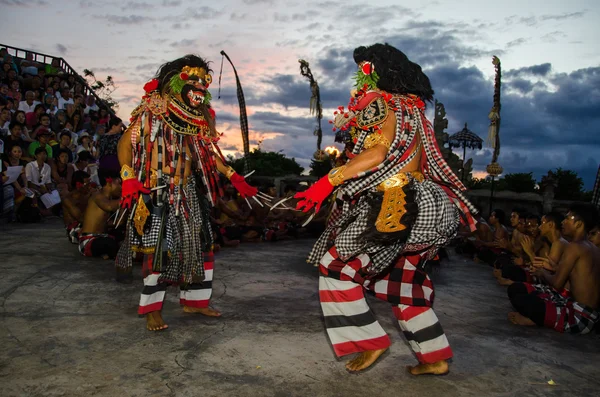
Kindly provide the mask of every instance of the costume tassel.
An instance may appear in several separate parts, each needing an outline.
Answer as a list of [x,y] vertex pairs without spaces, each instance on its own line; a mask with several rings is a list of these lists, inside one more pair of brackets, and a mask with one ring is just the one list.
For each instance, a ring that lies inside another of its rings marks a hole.
[[236,78],[237,90],[237,94],[240,111],[240,123],[243,142],[244,154],[244,172],[246,175],[249,171],[248,159],[249,153],[249,138],[248,121],[244,96],[240,80],[237,73],[236,69],[231,60],[225,52],[221,51],[221,55],[227,58],[233,69]]

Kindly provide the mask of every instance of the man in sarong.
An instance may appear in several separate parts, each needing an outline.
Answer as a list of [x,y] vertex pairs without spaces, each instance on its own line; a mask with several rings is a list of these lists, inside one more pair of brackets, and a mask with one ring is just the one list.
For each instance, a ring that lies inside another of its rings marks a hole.
[[335,202],[326,228],[309,255],[308,262],[319,265],[320,273],[319,289],[326,329],[337,356],[360,353],[345,366],[351,372],[364,370],[373,364],[390,346],[390,339],[375,318],[365,300],[364,290],[392,304],[392,309],[420,364],[407,369],[413,374],[446,374],[449,370],[447,360],[453,356],[448,341],[432,308],[434,295],[432,282],[424,270],[425,263],[434,258],[439,248],[447,244],[456,235],[461,213],[471,230],[475,230],[475,222],[471,214],[476,211],[463,195],[465,188],[443,159],[436,142],[432,126],[425,116],[425,100],[431,101],[433,93],[429,80],[418,65],[408,60],[405,54],[390,45],[376,45],[354,49],[354,59],[358,66],[356,77],[357,87],[347,111],[341,108],[334,122],[346,138],[346,146],[353,147],[346,164],[336,168],[304,192],[296,194],[299,209],[318,211],[322,203],[337,189]]
[[143,86],[146,94],[137,108],[132,112],[131,123],[119,141],[118,154],[123,182],[121,205],[127,212],[127,236],[116,260],[117,277],[131,275],[133,256],[142,255],[144,283],[138,313],[146,316],[148,330],[156,331],[168,328],[160,314],[168,284],[180,286],[180,302],[185,312],[217,317],[222,314],[209,307],[212,290],[213,268],[213,237],[210,221],[210,207],[223,195],[219,182],[219,173],[224,174],[244,198],[256,196],[257,189],[248,185],[243,177],[226,164],[217,144],[220,136],[215,129],[215,114],[210,105],[211,96],[208,88],[213,79],[207,61],[195,55],[187,55],[161,66],[154,79]]
[[[591,204],[573,205],[562,223],[562,233],[570,242],[565,248],[557,264],[549,257],[536,257],[533,264],[539,268],[533,275],[543,280],[544,284],[512,283],[507,291],[511,303],[516,310],[508,315],[509,321],[518,325],[532,326],[536,325],[554,329],[559,332],[583,334],[589,333],[600,319],[600,249],[587,239],[588,233],[598,225],[599,216],[596,208]],[[554,273],[546,269],[555,269]]]

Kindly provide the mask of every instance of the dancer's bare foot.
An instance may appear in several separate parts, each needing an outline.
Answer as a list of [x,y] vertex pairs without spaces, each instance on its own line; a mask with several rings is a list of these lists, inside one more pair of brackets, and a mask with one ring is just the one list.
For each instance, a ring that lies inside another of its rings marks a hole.
[[151,331],[158,331],[163,330],[168,328],[168,326],[164,321],[162,318],[160,311],[156,311],[146,314],[147,325],[147,329]]
[[423,375],[427,374],[432,375],[446,375],[449,371],[449,366],[446,360],[441,360],[435,363],[427,364],[421,364],[414,366],[406,366],[407,370],[413,375]]
[[524,316],[517,312],[509,312],[508,317],[509,321],[513,323],[513,324],[527,326],[532,326],[537,325],[532,320]]
[[509,286],[513,284],[515,282],[513,281],[505,278],[499,277],[497,280],[499,284],[505,286]]
[[222,314],[218,311],[210,308],[205,308],[191,307],[186,305],[183,309],[185,313],[198,313],[206,316],[213,317],[220,317],[221,315]]
[[103,256],[102,254],[102,259],[105,260],[106,260],[110,259],[109,255],[105,254]]
[[351,372],[357,372],[365,369],[371,366],[387,349],[386,347],[385,349],[371,350],[365,351],[361,353],[355,358],[351,360],[346,363],[346,369]]
[[502,277],[502,270],[500,269],[494,269],[493,272],[494,277],[498,279]]

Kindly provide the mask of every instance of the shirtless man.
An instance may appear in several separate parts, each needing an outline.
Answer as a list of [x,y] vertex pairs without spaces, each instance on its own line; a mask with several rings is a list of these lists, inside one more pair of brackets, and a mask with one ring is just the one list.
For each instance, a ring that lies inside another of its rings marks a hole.
[[90,181],[90,175],[83,171],[76,171],[73,175],[73,187],[74,189],[65,196],[62,201],[63,219],[68,237],[71,243],[75,244],[79,244],[79,235],[83,218],[91,192],[89,183]]
[[79,250],[82,255],[89,257],[101,257],[104,259],[115,259],[118,248],[118,244],[115,238],[107,233],[107,226],[110,216],[119,208],[121,191],[121,179],[115,175],[112,177],[107,173],[104,186],[98,191],[91,194],[84,214],[79,241]]
[[494,265],[498,255],[503,252],[501,248],[498,248],[498,242],[503,241],[508,241],[509,237],[509,233],[504,225],[505,217],[505,212],[499,209],[495,209],[490,215],[489,220],[489,224],[493,229],[493,241],[486,242],[477,239],[474,244],[480,248],[476,259],[480,260],[490,265]]
[[[598,225],[598,213],[594,205],[573,205],[562,224],[562,234],[570,240],[556,266],[547,258],[536,258],[533,263],[539,269],[534,273],[549,285],[521,283],[515,283],[508,288],[508,296],[517,311],[509,313],[508,318],[512,323],[527,326],[537,325],[555,329],[560,332],[580,333],[584,334],[590,332],[600,317],[598,310],[600,306],[600,249],[592,244],[587,238],[588,232]],[[549,266],[556,269],[555,273],[545,270]],[[568,282],[570,290],[565,289]]]
[[597,247],[600,248],[600,225],[598,225],[591,230],[588,235],[588,240]]
[[[550,212],[542,217],[542,221],[538,228],[540,232],[537,240],[543,240],[549,243],[539,244],[535,244],[531,236],[527,235],[522,235],[521,240],[523,249],[533,265],[541,266],[539,261],[543,258],[547,258],[549,262],[544,265],[547,271],[555,272],[556,268],[549,265],[549,263],[558,263],[568,242],[561,236],[561,226],[564,218],[560,213],[554,212]],[[514,282],[530,282],[534,281],[531,276],[524,267],[513,264],[507,264],[502,267],[500,276],[497,278],[500,285],[510,285]]]

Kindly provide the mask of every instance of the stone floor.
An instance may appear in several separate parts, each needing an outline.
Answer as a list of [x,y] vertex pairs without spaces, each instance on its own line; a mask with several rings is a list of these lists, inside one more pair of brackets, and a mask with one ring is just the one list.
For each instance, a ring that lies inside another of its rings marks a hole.
[[[133,286],[114,283],[112,262],[82,258],[66,238],[57,220],[39,225],[0,226],[0,395],[7,396],[379,396],[583,396],[600,395],[600,335],[580,336],[562,335],[550,330],[514,326],[505,319],[510,307],[504,288],[495,284],[489,268],[454,256],[433,278],[436,285],[436,312],[456,353],[448,377],[412,377],[403,368],[415,361],[386,303],[372,300],[370,304],[394,342],[388,355],[364,374],[353,375],[345,372],[344,361],[335,359],[325,333],[318,300],[316,269],[304,262],[311,240],[248,245],[220,252],[216,259],[213,305],[224,313],[220,320],[182,313],[175,288],[169,290],[164,315],[170,326],[167,332],[150,333],[136,311],[142,282],[137,268]],[[558,385],[547,385],[550,379]]]

